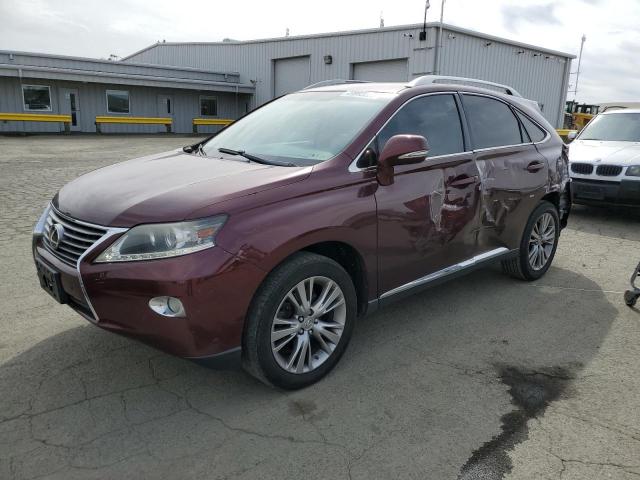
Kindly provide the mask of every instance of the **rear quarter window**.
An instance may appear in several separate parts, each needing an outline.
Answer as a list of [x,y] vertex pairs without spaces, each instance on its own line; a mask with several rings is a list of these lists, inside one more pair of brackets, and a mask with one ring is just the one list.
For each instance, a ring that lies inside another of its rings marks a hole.
[[517,112],[518,117],[522,123],[523,126],[531,141],[534,142],[539,142],[543,140],[547,137],[547,132],[538,126],[532,121],[527,117],[519,112]]

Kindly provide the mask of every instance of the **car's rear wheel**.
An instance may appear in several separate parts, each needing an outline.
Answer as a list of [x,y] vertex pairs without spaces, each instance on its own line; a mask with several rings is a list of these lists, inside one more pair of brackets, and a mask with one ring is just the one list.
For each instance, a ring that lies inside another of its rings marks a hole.
[[532,213],[524,230],[518,255],[502,262],[503,270],[510,275],[523,280],[536,280],[543,276],[549,268],[555,255],[560,231],[560,224],[557,209],[551,202],[543,201]]
[[349,275],[338,263],[326,257],[307,252],[301,252],[294,255],[271,273],[257,292],[248,315],[243,342],[243,363],[247,371],[265,383],[286,389],[302,388],[319,380],[333,368],[346,348],[353,329],[357,312],[356,292]]
[[637,301],[640,296],[640,294],[636,291],[627,290],[624,294],[624,298],[626,305],[630,307],[634,307],[636,305]]

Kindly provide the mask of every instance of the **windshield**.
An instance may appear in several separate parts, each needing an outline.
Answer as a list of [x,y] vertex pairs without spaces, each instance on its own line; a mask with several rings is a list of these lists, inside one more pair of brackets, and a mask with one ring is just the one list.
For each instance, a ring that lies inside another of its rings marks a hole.
[[626,141],[629,142],[640,142],[640,113],[617,113],[611,114],[599,115],[586,126],[579,137],[580,140]]
[[367,124],[392,98],[393,94],[370,92],[329,92],[301,92],[285,96],[259,109],[230,126],[205,144],[203,148],[205,155],[216,156],[219,148],[242,151],[257,157],[279,162],[286,162],[301,166],[316,164],[334,157],[344,149]]

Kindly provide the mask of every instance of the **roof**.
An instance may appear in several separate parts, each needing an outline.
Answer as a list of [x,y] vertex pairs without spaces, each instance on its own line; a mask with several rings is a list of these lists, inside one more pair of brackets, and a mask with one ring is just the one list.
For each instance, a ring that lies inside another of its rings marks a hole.
[[117,62],[98,59],[26,52],[0,50],[0,76],[38,78],[113,84],[155,86],[159,87],[214,91],[226,91],[244,93],[253,93],[255,86],[241,83],[239,73],[214,71],[191,68],[129,62]]
[[520,108],[524,108],[529,114],[533,113],[538,121],[547,125],[548,128],[553,129],[553,128],[542,115],[537,102],[515,95],[497,91],[477,85],[468,85],[456,83],[430,83],[396,82],[383,83],[371,82],[362,82],[358,83],[339,83],[332,85],[313,87],[304,89],[299,92],[350,92],[363,94],[366,93],[378,93],[400,95],[411,90],[417,95],[434,92],[454,92],[461,91],[467,93],[489,94],[492,96],[498,97],[512,104],[516,104]]
[[[313,88],[307,88],[294,93],[319,92],[347,92],[356,94],[373,93],[392,94],[399,95],[409,91],[413,91],[417,94],[436,92],[455,92],[460,91],[472,93],[480,93],[484,94],[489,93],[493,96],[499,97],[511,102],[522,104],[522,102],[533,102],[520,97],[506,94],[477,86],[458,84],[434,83],[413,85],[407,82],[364,82],[354,84],[350,83],[346,84],[338,84]],[[530,103],[525,103],[526,107],[531,107]]]
[[605,115],[617,113],[616,114],[622,113],[625,114],[639,114],[640,112],[640,108],[612,108],[601,113],[601,115]]
[[[273,42],[282,42],[298,40],[326,38],[330,37],[355,35],[373,33],[422,29],[424,24],[412,24],[356,30],[342,31],[303,35],[279,37],[241,41],[205,42],[158,42],[143,48],[129,55],[122,58],[122,60],[126,60],[139,54],[158,46],[204,45],[229,46]],[[493,41],[500,42],[536,51],[570,59],[576,58],[575,55],[555,50],[544,48],[529,44],[500,37],[447,24],[443,24],[443,28],[450,31],[477,37]],[[440,22],[428,22],[426,28],[435,28],[440,26]]]
[[366,92],[387,93],[399,93],[411,86],[406,82],[386,82],[382,83],[374,82],[362,82],[360,83],[338,83],[331,85],[323,85],[315,87],[307,87],[301,91],[305,92],[324,91]]

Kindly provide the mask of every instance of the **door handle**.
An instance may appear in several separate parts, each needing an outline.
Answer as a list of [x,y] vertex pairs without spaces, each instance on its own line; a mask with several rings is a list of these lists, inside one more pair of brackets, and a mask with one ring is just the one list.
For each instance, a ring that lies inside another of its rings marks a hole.
[[478,176],[463,176],[455,180],[450,183],[450,186],[455,187],[465,187],[472,184],[476,183],[478,180]]
[[525,169],[530,172],[534,173],[544,168],[544,163],[543,163],[539,161],[534,161],[530,163],[529,163]]

